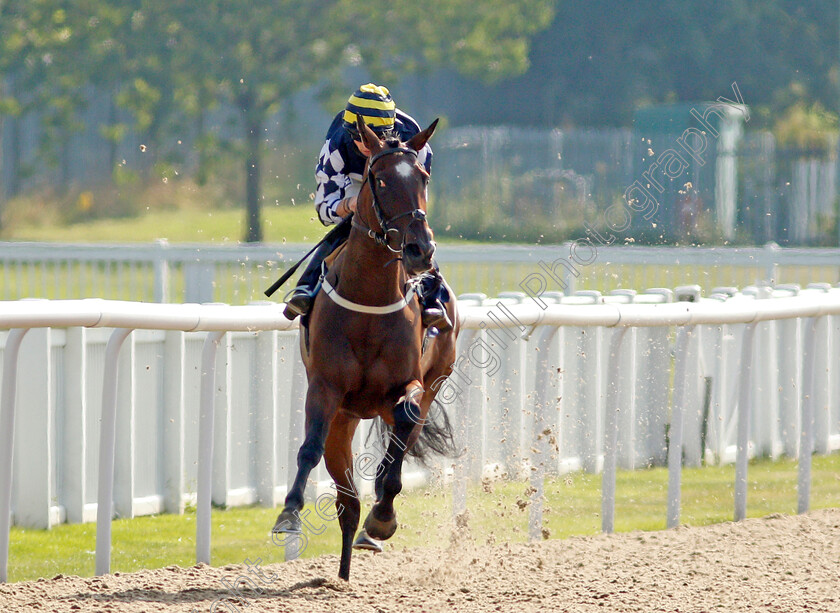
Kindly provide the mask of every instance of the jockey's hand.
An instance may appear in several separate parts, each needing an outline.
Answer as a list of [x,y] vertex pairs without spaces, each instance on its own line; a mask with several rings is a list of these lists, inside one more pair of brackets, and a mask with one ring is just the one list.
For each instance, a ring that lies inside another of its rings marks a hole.
[[337,208],[337,213],[340,217],[344,218],[356,211],[357,201],[357,196],[352,196],[341,200]]

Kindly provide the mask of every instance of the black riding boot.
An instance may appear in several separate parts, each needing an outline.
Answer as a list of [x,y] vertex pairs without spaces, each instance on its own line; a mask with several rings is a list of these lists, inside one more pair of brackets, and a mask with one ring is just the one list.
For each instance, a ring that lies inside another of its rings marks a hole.
[[286,306],[283,313],[288,319],[293,320],[298,316],[306,315],[311,308],[314,297],[315,290],[318,284],[324,259],[348,239],[351,230],[350,215],[341,222],[325,237],[325,241],[315,252],[298,281],[297,285],[286,298]]
[[449,301],[448,291],[442,282],[443,280],[436,265],[433,271],[425,275],[420,284],[422,315],[422,323],[425,328],[435,327],[441,332],[446,332],[452,328],[452,323],[443,304]]

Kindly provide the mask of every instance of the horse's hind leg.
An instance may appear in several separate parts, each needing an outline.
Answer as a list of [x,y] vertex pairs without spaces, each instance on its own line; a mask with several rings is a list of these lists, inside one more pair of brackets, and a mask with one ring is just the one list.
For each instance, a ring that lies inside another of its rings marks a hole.
[[272,531],[276,533],[300,533],[302,524],[299,514],[304,504],[304,490],[310,474],[320,461],[324,453],[325,443],[332,419],[335,414],[339,396],[323,383],[312,382],[307,393],[306,407],[305,437],[297,456],[298,468],[294,482],[286,497],[283,511],[279,515]]
[[324,457],[326,468],[336,484],[336,509],[342,534],[342,546],[339,573],[340,579],[349,580],[349,576],[353,541],[360,519],[360,502],[353,480],[352,438],[359,421],[357,418],[348,417],[340,412],[333,421],[326,441]]
[[401,471],[406,452],[419,436],[422,422],[420,408],[413,400],[407,400],[398,404],[394,409],[395,424],[392,430],[386,456],[382,463],[382,470],[376,479],[376,488],[377,500],[367,517],[364,526],[365,532],[374,539],[386,540],[394,534],[397,528],[397,524],[393,501],[402,488]]

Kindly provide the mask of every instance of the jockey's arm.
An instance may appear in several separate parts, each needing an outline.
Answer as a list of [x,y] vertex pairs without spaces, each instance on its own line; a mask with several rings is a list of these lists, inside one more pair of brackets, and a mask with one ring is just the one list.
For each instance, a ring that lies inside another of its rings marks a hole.
[[337,223],[355,211],[356,207],[357,197],[361,187],[361,183],[348,178],[340,183],[343,187],[329,191],[330,183],[335,184],[335,176],[327,182],[323,183],[319,180],[316,191],[315,200],[315,207],[323,224],[328,225]]
[[357,196],[351,196],[340,200],[336,208],[336,214],[342,218],[345,218],[356,210],[357,200]]
[[[320,152],[318,164],[316,168],[316,188],[314,204],[320,220],[325,225],[337,224],[356,209],[357,196],[360,192],[363,178],[361,174],[351,173],[345,174],[347,164],[339,152],[332,149],[328,140]],[[427,172],[431,171],[432,152],[428,144],[418,154],[417,161]]]
[[345,162],[337,151],[331,150],[329,140],[322,149],[316,169],[316,188],[314,205],[320,220],[324,225],[328,225],[337,223],[354,211],[356,206],[356,199],[361,189],[362,177],[354,173],[346,173]]

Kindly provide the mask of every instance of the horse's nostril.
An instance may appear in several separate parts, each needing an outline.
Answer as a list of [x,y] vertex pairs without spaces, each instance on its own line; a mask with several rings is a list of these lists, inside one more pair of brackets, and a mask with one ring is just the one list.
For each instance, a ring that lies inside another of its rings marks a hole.
[[419,246],[415,243],[411,243],[406,245],[404,249],[405,255],[410,258],[415,259],[422,257],[422,252]]

